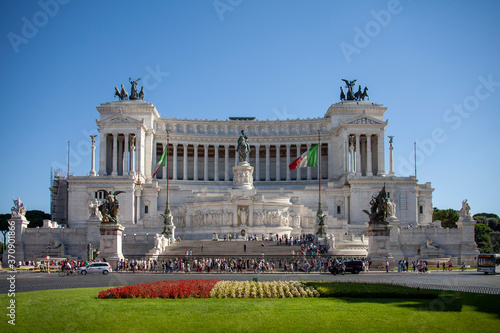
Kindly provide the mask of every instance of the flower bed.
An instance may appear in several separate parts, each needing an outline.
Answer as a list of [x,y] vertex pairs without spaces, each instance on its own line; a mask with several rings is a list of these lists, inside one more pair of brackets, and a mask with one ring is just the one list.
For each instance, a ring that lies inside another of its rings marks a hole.
[[225,281],[196,279],[196,280],[162,281],[113,288],[99,292],[98,297],[102,299],[139,298],[229,298],[283,298],[306,297],[320,297],[319,292],[311,286],[307,286],[299,282],[292,281],[286,282],[275,282]]
[[218,280],[214,279],[210,280],[196,279],[198,280],[159,281],[149,283],[145,283],[134,285],[113,288],[99,292],[98,298],[170,298],[205,298],[209,297],[210,292]]
[[215,298],[283,298],[306,297],[318,297],[321,295],[312,287],[310,287],[295,281],[290,281],[286,282],[280,281],[269,282],[231,281],[220,281],[215,285],[210,293],[210,297]]

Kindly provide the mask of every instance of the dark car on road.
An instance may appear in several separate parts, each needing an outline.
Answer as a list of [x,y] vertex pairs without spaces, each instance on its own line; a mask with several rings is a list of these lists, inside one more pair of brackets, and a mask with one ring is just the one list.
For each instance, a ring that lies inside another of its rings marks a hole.
[[346,272],[350,272],[354,274],[358,274],[360,272],[364,270],[364,266],[362,261],[358,260],[352,260],[344,262],[345,266],[345,270]]

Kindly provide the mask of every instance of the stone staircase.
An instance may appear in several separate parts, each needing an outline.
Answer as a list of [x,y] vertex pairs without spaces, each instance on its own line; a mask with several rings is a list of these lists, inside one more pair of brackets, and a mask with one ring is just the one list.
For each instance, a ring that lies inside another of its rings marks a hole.
[[[207,240],[191,241],[193,240],[184,240],[175,243],[167,248],[165,255],[172,256],[184,256],[187,251],[192,251],[193,256],[262,256],[262,253],[267,256],[287,256],[292,254],[292,251],[300,252],[300,245],[287,246],[284,242],[280,246],[274,241],[246,241],[238,239],[238,240],[225,241],[221,240],[217,241]],[[246,245],[246,253],[244,250],[244,245]]]

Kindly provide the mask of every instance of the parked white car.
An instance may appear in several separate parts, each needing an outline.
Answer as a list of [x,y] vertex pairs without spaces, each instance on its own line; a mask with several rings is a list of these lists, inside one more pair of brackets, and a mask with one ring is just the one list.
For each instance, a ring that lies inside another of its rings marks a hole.
[[76,271],[84,275],[88,273],[101,273],[105,275],[113,271],[109,263],[105,262],[95,262],[97,263],[92,263],[86,266],[82,267],[81,267]]

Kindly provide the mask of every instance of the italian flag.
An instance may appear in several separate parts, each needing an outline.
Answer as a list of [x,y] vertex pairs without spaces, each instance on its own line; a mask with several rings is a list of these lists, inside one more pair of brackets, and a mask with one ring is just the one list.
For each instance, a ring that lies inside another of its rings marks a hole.
[[314,167],[318,167],[318,153],[319,155],[318,145],[315,145],[312,147],[295,160],[289,165],[289,170],[293,170],[297,168]]
[[166,166],[166,157],[167,149],[165,149],[160,159],[157,164],[156,164],[154,168],[155,170],[154,175],[153,173],[152,180],[156,175],[157,173],[160,168],[161,167]]

